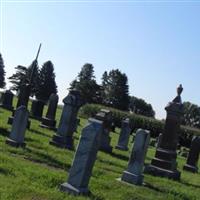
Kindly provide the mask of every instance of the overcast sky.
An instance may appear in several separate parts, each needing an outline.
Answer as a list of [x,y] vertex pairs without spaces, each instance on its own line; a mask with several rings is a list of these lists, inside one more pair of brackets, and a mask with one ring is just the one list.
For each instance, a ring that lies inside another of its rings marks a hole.
[[54,63],[59,94],[61,101],[68,92],[69,83],[75,78],[83,65],[87,62],[94,64],[95,75],[99,84],[101,81],[101,77],[104,71],[118,68],[128,75],[130,94],[144,99],[151,104],[156,112],[156,117],[160,119],[166,116],[164,108],[168,102],[176,96],[176,88],[181,82],[184,88],[182,96],[183,101],[190,101],[196,104],[200,105],[199,79],[200,75],[200,1],[150,1],[92,1],[55,1],[58,3],[47,1],[40,2],[28,1],[17,1],[1,0],[1,24],[0,39],[1,51],[5,64],[6,76],[8,77],[15,72],[14,68],[18,65],[29,66],[35,57],[40,42],[42,42],[42,47],[38,62],[39,60],[40,67],[45,61],[50,60]]

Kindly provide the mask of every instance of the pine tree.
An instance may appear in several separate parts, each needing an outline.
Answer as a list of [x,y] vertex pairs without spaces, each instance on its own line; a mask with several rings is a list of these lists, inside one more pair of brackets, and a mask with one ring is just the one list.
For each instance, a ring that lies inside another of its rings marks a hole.
[[33,73],[32,69],[33,71],[33,63],[28,67],[27,67],[19,65],[16,68],[15,66],[16,72],[12,76],[8,78],[12,84],[11,88],[10,89],[15,91],[19,91],[22,85],[23,85],[30,82],[30,79],[32,75],[33,77],[33,81],[31,87],[31,96],[34,96],[34,93],[35,95],[38,79],[39,68],[37,64]]
[[104,73],[102,78],[103,96],[103,103],[109,106],[122,110],[128,110],[129,102],[129,92],[128,79],[126,75],[127,74],[122,73],[117,69],[115,70],[111,70],[109,73],[105,72]]
[[38,100],[43,100],[41,101],[47,102],[51,94],[54,93],[56,94],[57,92],[57,86],[55,80],[54,66],[52,62],[50,61],[48,61],[44,63],[39,73],[36,89],[35,95]]
[[5,68],[3,59],[1,53],[0,54],[0,88],[4,88],[5,86],[5,73],[4,68]]
[[71,82],[70,87],[70,89],[74,89],[79,90],[81,95],[83,99],[86,103],[100,103],[101,100],[100,89],[101,88],[96,82],[94,74],[94,68],[92,64],[91,64],[88,63],[84,64],[80,72],[75,80]]

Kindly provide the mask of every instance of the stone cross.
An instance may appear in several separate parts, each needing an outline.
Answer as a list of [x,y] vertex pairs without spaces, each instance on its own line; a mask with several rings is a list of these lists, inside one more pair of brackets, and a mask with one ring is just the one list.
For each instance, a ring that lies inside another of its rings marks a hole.
[[100,112],[99,112],[95,115],[95,119],[97,119],[101,121],[105,124],[102,135],[101,139],[100,150],[105,152],[110,153],[112,152],[112,146],[110,145],[111,137],[110,138],[109,133],[111,128],[112,120],[112,114],[110,110],[105,109],[101,109]]
[[73,135],[75,128],[74,128],[78,112],[79,109],[82,104],[82,102],[80,96],[80,92],[75,90],[71,90],[68,95],[63,101],[64,105],[61,116],[57,132],[53,137],[51,142],[50,140],[50,144],[54,145],[58,147],[65,148],[72,150],[74,149],[74,140]]
[[49,103],[46,115],[46,117],[42,118],[42,121],[40,125],[41,127],[48,128],[54,130],[56,129],[56,119],[55,121],[57,106],[59,98],[57,94],[51,94],[50,98],[49,99]]
[[13,99],[14,95],[13,94],[10,90],[6,90],[3,94],[2,92],[1,99],[0,107],[4,108],[8,110],[13,111]]
[[183,168],[184,170],[196,173],[198,172],[198,162],[200,151],[200,136],[194,136],[192,140],[192,141],[189,153],[186,164],[185,164]]
[[130,121],[128,118],[122,121],[121,130],[117,146],[115,147],[118,149],[126,151],[128,150],[128,146],[129,138],[131,131],[130,125]]
[[133,146],[129,161],[127,170],[123,172],[123,174],[121,178],[121,180],[132,184],[138,185],[142,185],[144,176],[143,176],[142,172],[143,173],[144,162],[150,139],[150,132],[146,130],[140,129],[138,129],[136,133],[135,141]]
[[74,158],[69,174],[67,182],[62,184],[60,188],[60,190],[66,192],[71,193],[76,195],[79,194],[85,195],[89,193],[88,185],[92,172],[93,167],[96,160],[98,149],[100,144],[101,136],[103,129],[103,122],[92,118],[88,119],[88,123],[85,128],[83,128],[77,149]]
[[27,110],[25,106],[19,106],[15,112],[15,113],[12,126],[11,132],[9,137],[6,141],[6,143],[12,146],[19,147],[25,147],[24,139],[25,135],[26,128],[28,119],[28,115],[29,115]]
[[155,159],[154,157],[152,161],[150,166],[146,166],[145,171],[147,173],[149,173],[155,176],[161,176],[169,178],[176,180],[180,180],[180,173],[177,169],[177,163],[176,161],[177,155],[176,151],[178,142],[178,133],[180,128],[181,118],[183,114],[183,106],[180,94],[182,94],[181,93],[183,89],[181,84],[177,89],[177,97],[171,102],[167,105],[165,109],[167,112],[167,116],[165,124],[164,130],[161,141],[159,146],[156,150]]

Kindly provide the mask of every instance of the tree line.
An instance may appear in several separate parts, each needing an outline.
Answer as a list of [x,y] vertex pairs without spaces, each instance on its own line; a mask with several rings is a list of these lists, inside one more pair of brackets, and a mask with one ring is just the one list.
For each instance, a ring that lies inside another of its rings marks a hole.
[[104,105],[122,110],[127,111],[132,111],[132,112],[150,117],[155,117],[155,112],[150,104],[146,103],[143,99],[132,96],[129,95],[129,88],[127,74],[123,73],[118,69],[114,69],[110,71],[105,71],[102,76],[101,80],[102,80],[101,84],[97,84],[94,73],[94,67],[91,63],[86,63],[81,69],[76,78],[72,81],[70,85],[70,89],[75,89],[80,91],[81,95],[86,103],[95,103]]
[[[126,74],[121,72],[119,69],[114,69],[110,71],[105,71],[102,75],[101,84],[97,84],[96,79],[94,73],[94,66],[89,63],[85,63],[82,67],[76,78],[71,82],[69,89],[74,89],[79,90],[83,99],[87,103],[95,103],[104,105],[126,111],[129,111],[134,113],[150,117],[155,117],[155,112],[151,104],[147,103],[144,99],[129,95],[129,91],[128,78]],[[32,85],[31,95],[36,97],[36,99],[41,100],[47,102],[51,93],[57,93],[57,85],[55,79],[54,64],[50,61],[46,61],[40,68],[37,64],[36,70],[34,72],[34,77]],[[200,107],[197,105],[190,102],[184,102],[184,112],[181,124],[197,128],[200,128]],[[12,76],[8,78],[12,85],[10,89],[18,92],[23,84],[27,83],[29,81],[32,71],[32,65],[27,67],[19,65],[15,67],[16,71]],[[5,68],[3,58],[0,52],[0,88],[4,88],[6,84],[5,79]]]

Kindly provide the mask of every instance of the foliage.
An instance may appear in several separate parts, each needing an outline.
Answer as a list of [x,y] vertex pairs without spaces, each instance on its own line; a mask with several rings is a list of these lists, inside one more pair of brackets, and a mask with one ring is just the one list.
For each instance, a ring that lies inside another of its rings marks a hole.
[[[153,118],[147,117],[140,115],[135,114],[122,111],[108,107],[96,104],[85,104],[80,110],[80,116],[86,117],[90,117],[95,115],[98,111],[103,108],[111,110],[113,114],[113,120],[116,126],[119,127],[121,126],[121,120],[127,117],[130,118],[130,124],[133,130],[134,129],[135,130],[139,128],[150,130],[152,138],[153,137],[158,137],[159,134],[163,132],[164,128],[164,122]],[[180,136],[183,141],[186,136],[186,138],[191,138],[192,135],[200,135],[200,130],[184,126],[181,126],[180,132]],[[183,144],[185,142],[182,142],[182,143]]]
[[[8,78],[11,81],[9,82],[13,85],[10,88],[10,89],[15,91],[19,91],[22,85],[30,82],[30,78],[32,77],[34,79],[32,79],[31,96],[33,96],[35,94],[38,81],[38,76],[39,70],[38,66],[37,61],[33,61],[31,65],[28,67],[23,66],[19,65],[16,68],[15,66],[16,72],[12,76]],[[33,72],[33,68],[34,66],[34,70]]]
[[4,88],[6,83],[5,82],[5,72],[4,68],[5,68],[3,59],[1,53],[0,54],[0,88]]
[[122,110],[128,110],[129,102],[129,92],[128,79],[125,73],[120,73],[122,72],[117,69],[116,70],[112,70],[108,73],[109,72],[105,71],[102,77],[102,81],[103,97],[103,104],[115,108]]
[[184,109],[184,114],[182,120],[182,124],[185,125],[192,127],[200,128],[200,107],[197,105],[193,104],[190,102],[185,102],[183,103]]
[[70,85],[70,89],[75,89],[80,91],[81,96],[86,103],[100,103],[101,101],[101,88],[96,82],[94,74],[94,68],[92,64],[87,63],[83,65],[80,72],[77,77]]
[[54,93],[56,94],[57,92],[57,86],[55,80],[55,76],[53,63],[50,61],[48,61],[44,63],[40,71],[39,71],[37,84],[36,85],[35,95],[37,99],[42,100],[45,102],[47,102],[51,94]]
[[130,98],[130,103],[129,107],[130,111],[134,112],[136,114],[145,115],[143,116],[151,117],[155,117],[155,111],[153,109],[151,104],[147,104],[143,99],[132,96]]

